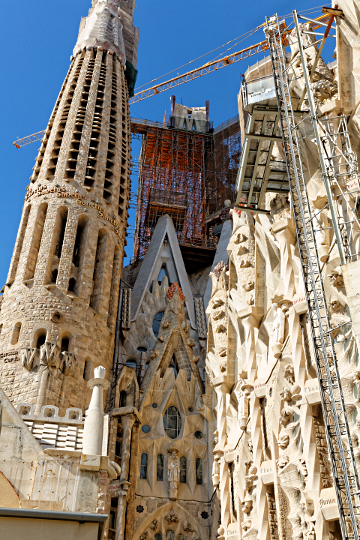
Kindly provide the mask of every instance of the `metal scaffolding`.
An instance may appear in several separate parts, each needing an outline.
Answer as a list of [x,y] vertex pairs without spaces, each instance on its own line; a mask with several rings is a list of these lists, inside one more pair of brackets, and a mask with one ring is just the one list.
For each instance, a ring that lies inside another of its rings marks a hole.
[[220,125],[214,130],[210,129],[206,132],[169,127],[166,115],[163,124],[159,123],[132,119],[132,136],[143,138],[139,162],[139,177],[137,209],[134,242],[134,260],[144,257],[159,217],[167,213],[172,218],[186,266],[189,272],[211,264],[216,250],[217,239],[213,234],[213,229],[221,220],[221,213],[226,199],[234,202],[235,181],[241,152],[240,130],[238,115]]
[[[338,370],[334,341],[323,283],[316,236],[318,225],[317,212],[309,203],[300,145],[304,136],[299,127],[303,120],[296,114],[303,103],[309,109],[306,113],[313,130],[311,137],[317,143],[321,173],[327,196],[327,202],[331,215],[333,229],[342,264],[357,257],[352,236],[358,225],[358,219],[356,214],[357,194],[349,196],[350,191],[358,191],[358,170],[355,157],[351,150],[345,118],[320,118],[313,95],[311,84],[315,67],[309,70],[304,52],[305,48],[321,43],[321,49],[334,20],[332,15],[322,39],[305,47],[303,41],[303,33],[316,35],[307,28],[300,27],[297,14],[294,10],[294,28],[290,40],[298,46],[305,84],[305,90],[297,103],[292,92],[291,87],[298,77],[292,63],[287,62],[284,49],[288,42],[284,38],[284,23],[275,16],[267,19],[265,30],[269,44],[276,92],[279,121],[290,187],[290,193],[296,228],[298,244],[307,299],[309,320],[311,327],[326,433],[340,516],[340,522],[343,538],[359,540],[359,484]],[[306,24],[315,22],[302,16]],[[315,62],[320,58],[318,53]]]
[[180,244],[189,244],[193,246],[206,247],[207,243],[205,231],[205,169],[206,153],[211,150],[211,135],[207,134],[184,130],[169,129],[165,127],[139,124],[137,132],[143,133],[143,139],[140,157],[140,168],[138,192],[137,218],[135,235],[134,258],[143,258],[146,251],[159,217],[164,214],[168,214],[172,219]]

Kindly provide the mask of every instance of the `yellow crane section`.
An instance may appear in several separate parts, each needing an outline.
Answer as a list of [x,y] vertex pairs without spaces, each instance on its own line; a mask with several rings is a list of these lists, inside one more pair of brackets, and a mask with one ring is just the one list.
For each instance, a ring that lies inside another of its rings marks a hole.
[[[213,61],[205,64],[200,67],[156,85],[136,93],[129,101],[130,105],[151,97],[160,93],[171,89],[175,87],[218,70],[239,61],[269,49],[268,41],[264,40],[256,44]],[[17,149],[24,146],[40,140],[44,137],[45,130],[43,130],[23,138],[18,139],[13,143]],[[313,23],[309,23],[312,30],[318,28],[329,21],[331,14],[327,12],[328,8],[323,8],[324,14],[313,20],[320,22],[319,25]],[[288,44],[287,36],[292,30],[287,28],[284,22],[282,35],[285,46]],[[265,25],[265,23],[257,27],[260,28]]]

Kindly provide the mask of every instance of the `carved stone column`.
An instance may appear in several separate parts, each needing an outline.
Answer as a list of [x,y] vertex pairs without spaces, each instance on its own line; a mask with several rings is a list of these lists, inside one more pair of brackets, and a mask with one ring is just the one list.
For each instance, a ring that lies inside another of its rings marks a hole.
[[123,432],[121,454],[121,463],[120,486],[118,501],[118,505],[115,540],[123,540],[125,529],[125,520],[129,482],[129,468],[132,431],[135,421],[138,421],[138,413],[136,409],[132,407],[124,407],[119,409],[114,409],[111,415],[120,417],[123,427]]

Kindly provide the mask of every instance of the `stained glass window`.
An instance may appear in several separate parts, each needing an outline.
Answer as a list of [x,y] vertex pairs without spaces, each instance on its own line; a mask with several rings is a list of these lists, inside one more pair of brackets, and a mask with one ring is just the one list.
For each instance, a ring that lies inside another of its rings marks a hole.
[[162,454],[158,454],[160,455],[157,455],[157,480],[159,481],[163,481],[164,479],[164,457]]
[[147,471],[148,461],[148,457],[147,453],[142,453],[141,456],[140,479],[147,479]]
[[187,471],[187,462],[186,457],[180,457],[180,483],[186,483]]
[[170,406],[166,411],[164,417],[164,428],[166,433],[171,439],[175,439],[179,436],[181,428],[181,417],[179,412],[176,407]]

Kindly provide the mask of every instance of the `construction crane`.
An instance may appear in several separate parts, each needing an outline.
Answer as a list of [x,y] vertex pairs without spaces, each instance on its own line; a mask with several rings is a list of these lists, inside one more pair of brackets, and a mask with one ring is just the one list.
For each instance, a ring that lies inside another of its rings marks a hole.
[[[256,44],[213,61],[205,64],[200,67],[156,85],[138,92],[129,100],[129,104],[131,105],[178,86],[211,73],[239,61],[262,52],[269,50],[269,45],[267,39]],[[13,143],[17,149],[34,142],[42,140],[46,130],[43,130],[23,138],[19,138]],[[313,31],[329,21],[330,16],[327,12],[312,21],[310,26]],[[286,46],[288,43],[287,37],[291,30],[287,29],[284,24],[282,38]],[[264,27],[265,23],[258,27],[258,29]]]

